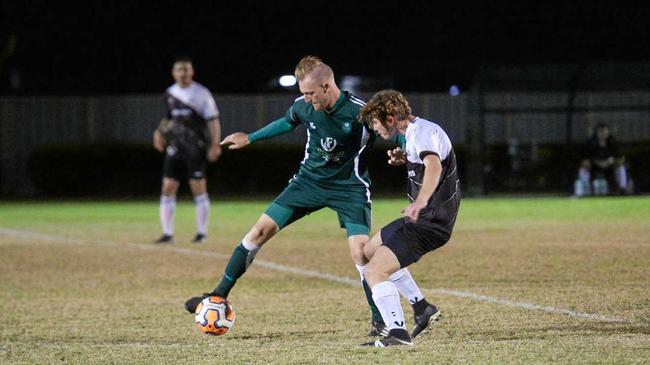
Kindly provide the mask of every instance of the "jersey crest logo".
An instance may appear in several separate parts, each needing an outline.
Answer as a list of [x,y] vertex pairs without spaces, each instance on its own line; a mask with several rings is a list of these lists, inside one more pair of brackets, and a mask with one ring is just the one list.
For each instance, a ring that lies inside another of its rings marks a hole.
[[351,129],[351,126],[349,122],[345,122],[343,125],[343,130],[347,133],[349,133]]
[[331,137],[326,137],[325,141],[321,138],[320,142],[323,149],[328,152],[331,152],[336,148],[337,144],[337,140]]

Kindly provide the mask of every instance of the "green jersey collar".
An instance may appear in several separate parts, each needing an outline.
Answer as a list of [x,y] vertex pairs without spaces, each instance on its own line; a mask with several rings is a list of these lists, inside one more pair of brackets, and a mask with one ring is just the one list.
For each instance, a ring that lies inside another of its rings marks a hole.
[[325,109],[325,113],[329,115],[333,114],[334,113],[342,106],[345,101],[349,96],[349,92],[345,91],[341,91],[341,93],[339,97],[335,103],[331,108],[327,109]]

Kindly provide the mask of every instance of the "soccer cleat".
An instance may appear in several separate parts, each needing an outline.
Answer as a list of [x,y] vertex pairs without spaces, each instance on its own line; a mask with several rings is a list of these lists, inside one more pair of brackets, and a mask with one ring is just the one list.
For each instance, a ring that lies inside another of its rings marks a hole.
[[155,243],[160,244],[174,243],[174,239],[173,236],[165,234],[163,234],[160,238],[155,241]]
[[362,346],[375,347],[381,348],[391,346],[412,346],[413,342],[406,331],[402,329],[394,329],[389,332],[389,335],[381,339],[362,344]]
[[370,337],[378,337],[376,336],[386,337],[388,334],[388,330],[386,326],[382,320],[378,321],[373,321],[371,324],[371,330],[366,334]]
[[206,235],[199,233],[197,233],[194,238],[193,237],[192,243],[204,243],[206,240]]
[[190,313],[194,314],[196,311],[197,306],[202,302],[202,300],[208,297],[216,295],[217,294],[211,293],[203,293],[201,296],[193,297],[187,300],[184,305],[185,309]]
[[415,315],[415,325],[411,335],[412,338],[415,338],[419,335],[427,333],[430,331],[429,325],[433,324],[441,318],[441,313],[438,308],[433,305],[428,305],[421,315]]

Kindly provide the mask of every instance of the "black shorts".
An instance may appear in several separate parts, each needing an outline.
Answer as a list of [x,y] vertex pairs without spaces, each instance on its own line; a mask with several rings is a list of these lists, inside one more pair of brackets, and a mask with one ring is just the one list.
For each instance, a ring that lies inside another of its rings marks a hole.
[[450,235],[443,227],[438,227],[434,224],[423,223],[414,223],[403,217],[395,220],[382,228],[380,232],[383,245],[390,249],[396,256],[402,268],[406,267],[413,263],[417,262],[423,255],[436,249],[444,245],[449,241]]
[[181,148],[171,145],[166,148],[166,154],[163,166],[163,177],[170,178],[179,181],[191,179],[201,179],[205,178],[205,174],[207,163],[206,149],[200,148],[189,148],[185,147]]

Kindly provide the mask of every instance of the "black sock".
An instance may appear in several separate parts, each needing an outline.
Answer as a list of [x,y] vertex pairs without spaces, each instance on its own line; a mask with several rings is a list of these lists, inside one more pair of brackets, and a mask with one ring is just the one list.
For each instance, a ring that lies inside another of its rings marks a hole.
[[419,315],[423,313],[429,305],[430,305],[425,298],[424,298],[412,305],[415,315]]
[[404,329],[400,328],[395,328],[390,330],[388,334],[389,336],[393,336],[399,339],[406,340],[410,340],[410,336],[408,332]]

